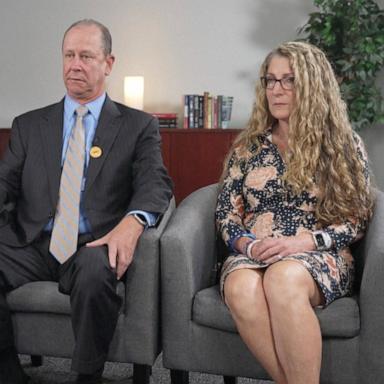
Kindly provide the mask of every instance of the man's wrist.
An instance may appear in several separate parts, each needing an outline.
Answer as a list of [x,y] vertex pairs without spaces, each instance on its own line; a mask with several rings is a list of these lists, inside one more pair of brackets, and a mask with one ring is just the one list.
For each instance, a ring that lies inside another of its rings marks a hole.
[[137,222],[143,226],[143,228],[146,228],[148,225],[147,220],[146,222],[145,216],[138,213],[134,213],[129,216],[133,216],[136,220]]
[[142,210],[132,210],[127,213],[127,216],[139,215],[134,219],[142,224],[146,223],[145,224],[144,226],[146,230],[147,228],[155,226],[158,220],[160,215],[158,213],[150,212]]

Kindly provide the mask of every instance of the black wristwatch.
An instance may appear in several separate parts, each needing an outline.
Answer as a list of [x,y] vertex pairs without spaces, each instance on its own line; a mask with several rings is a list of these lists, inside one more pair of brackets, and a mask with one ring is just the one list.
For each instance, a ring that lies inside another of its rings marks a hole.
[[140,214],[136,213],[135,213],[131,216],[135,216],[134,217],[139,223],[145,227],[147,227],[148,224],[144,216]]

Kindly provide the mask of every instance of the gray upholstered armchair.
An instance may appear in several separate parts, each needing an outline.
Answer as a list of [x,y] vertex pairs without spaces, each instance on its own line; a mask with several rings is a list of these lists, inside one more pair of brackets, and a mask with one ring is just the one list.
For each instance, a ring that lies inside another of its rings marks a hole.
[[[152,228],[145,231],[140,239],[135,253],[134,260],[127,272],[125,283],[120,282],[118,286],[119,292],[123,298],[123,303],[119,317],[116,331],[109,352],[108,361],[134,363],[133,383],[138,384],[149,383],[151,368],[161,349],[160,336],[160,238],[174,209],[175,204],[173,199],[157,228]],[[25,285],[11,292],[7,298],[13,313],[12,317],[14,323],[16,346],[19,353],[34,355],[33,363],[39,364],[39,356],[71,357],[74,344],[74,340],[70,317],[70,310],[69,297],[58,292],[57,283],[51,282],[34,282]]]
[[[235,382],[238,376],[262,379],[268,379],[268,375],[252,356],[240,338],[230,314],[222,301],[214,278],[216,261],[220,257],[217,244],[214,219],[217,191],[217,185],[211,185],[195,192],[183,201],[173,215],[161,239],[162,300],[163,342],[163,365],[171,370],[172,384],[188,383],[188,371],[195,371],[223,375],[226,383]],[[378,192],[374,215],[365,238],[354,245],[353,251],[357,264],[358,276],[355,296],[339,299],[324,309],[317,310],[323,336],[323,357],[321,373],[321,383],[345,384],[375,384],[384,383],[384,212],[384,193]]]

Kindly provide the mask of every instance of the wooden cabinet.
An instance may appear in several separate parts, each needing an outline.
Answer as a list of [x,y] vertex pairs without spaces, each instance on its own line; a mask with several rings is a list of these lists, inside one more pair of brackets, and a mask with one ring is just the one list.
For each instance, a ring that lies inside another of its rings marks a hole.
[[[204,186],[217,182],[220,177],[225,157],[234,139],[240,131],[235,129],[161,129],[163,158],[165,164],[174,183],[174,192],[177,204],[190,193]],[[9,139],[10,129],[0,129],[0,155],[1,157]]]
[[221,174],[225,157],[228,152],[233,141],[240,131],[236,129],[162,129],[161,134],[163,142],[163,156],[165,164],[174,183],[175,188],[174,192],[177,204],[193,191],[204,186],[217,182]]
[[2,157],[7,145],[9,138],[10,133],[10,129],[1,128],[0,131],[0,158]]

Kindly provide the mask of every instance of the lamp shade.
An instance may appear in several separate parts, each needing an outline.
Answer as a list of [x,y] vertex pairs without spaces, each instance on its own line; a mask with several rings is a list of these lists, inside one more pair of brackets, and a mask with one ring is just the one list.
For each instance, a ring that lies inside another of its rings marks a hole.
[[124,79],[124,98],[125,104],[131,107],[136,109],[143,110],[144,88],[144,76],[126,76]]

